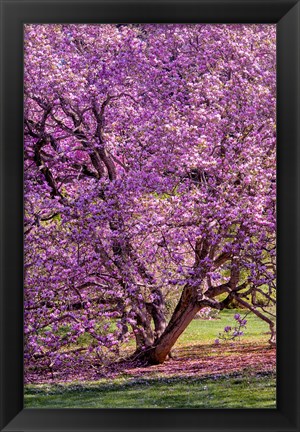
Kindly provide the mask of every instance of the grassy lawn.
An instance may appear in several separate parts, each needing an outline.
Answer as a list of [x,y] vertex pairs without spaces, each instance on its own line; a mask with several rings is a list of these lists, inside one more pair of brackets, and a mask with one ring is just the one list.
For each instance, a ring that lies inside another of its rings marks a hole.
[[[217,337],[220,331],[221,333],[225,326],[230,325],[232,326],[236,323],[233,317],[238,311],[242,317],[245,315],[245,311],[241,310],[237,311],[235,308],[234,310],[224,310],[219,314],[217,319],[210,320],[194,319],[184,333],[179,338],[174,348],[196,344],[212,344]],[[269,329],[268,324],[258,318],[252,313],[249,313],[246,318],[248,323],[244,332],[246,334],[241,338],[241,342],[248,342],[267,341],[269,337]]]
[[264,375],[258,375],[216,376],[212,378],[195,379],[191,378],[152,379],[148,380],[142,379],[127,380],[119,379],[109,383],[88,383],[80,385],[69,384],[65,385],[51,385],[27,386],[25,399],[26,407],[45,408],[275,408],[275,398],[276,386],[275,375],[271,373]]
[[225,325],[234,325],[233,316],[237,310],[226,310],[219,315],[218,319],[210,320],[195,319],[181,336],[172,351],[173,359],[162,365],[136,369],[127,369],[110,378],[102,378],[96,381],[60,383],[32,384],[25,385],[25,408],[38,408],[276,408],[276,398],[275,352],[270,350],[267,342],[269,337],[267,325],[251,313],[247,317],[247,327],[241,341],[223,342],[217,346],[213,343]]

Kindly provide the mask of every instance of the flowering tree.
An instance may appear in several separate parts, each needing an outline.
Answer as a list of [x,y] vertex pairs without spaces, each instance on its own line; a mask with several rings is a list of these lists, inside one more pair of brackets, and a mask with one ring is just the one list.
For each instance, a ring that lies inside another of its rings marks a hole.
[[[276,90],[275,25],[147,25],[26,25],[25,30],[24,182],[25,186],[25,357],[29,363],[49,359],[50,364],[58,364],[66,356],[71,360],[81,337],[89,338],[89,351],[101,359],[119,352],[120,346],[133,334],[136,342],[135,357],[147,363],[162,363],[179,336],[202,308],[209,307],[221,310],[235,303],[250,310],[270,325],[272,343],[275,339],[274,323],[266,306],[275,304],[275,206],[276,188],[275,151],[276,135],[275,124]],[[170,300],[178,302],[175,308],[168,308]]]

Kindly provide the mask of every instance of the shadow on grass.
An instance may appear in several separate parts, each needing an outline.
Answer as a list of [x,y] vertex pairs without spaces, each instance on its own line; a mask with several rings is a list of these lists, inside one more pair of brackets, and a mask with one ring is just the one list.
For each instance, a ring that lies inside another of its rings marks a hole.
[[131,378],[125,377],[105,382],[77,384],[29,385],[25,387],[25,408],[166,408],[276,408],[276,385],[274,373],[250,374],[245,374],[218,375],[199,378],[176,377],[172,378]]

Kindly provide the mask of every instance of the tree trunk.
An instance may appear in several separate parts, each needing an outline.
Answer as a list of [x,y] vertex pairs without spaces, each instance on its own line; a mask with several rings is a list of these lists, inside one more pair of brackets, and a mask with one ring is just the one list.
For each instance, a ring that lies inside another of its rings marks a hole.
[[150,317],[145,309],[144,313],[140,310],[135,309],[135,313],[137,324],[133,326],[134,333],[136,341],[136,352],[139,352],[148,347],[153,345],[154,341],[154,336],[153,331],[151,327]]
[[138,359],[145,364],[159,364],[164,362],[177,340],[193,319],[201,307],[199,304],[195,289],[188,285],[184,289],[182,295],[167,327],[154,345],[138,355]]
[[207,255],[209,251],[209,243],[207,239],[198,238],[195,245],[195,261],[194,268],[196,277],[193,283],[187,283],[184,288],[181,297],[167,326],[160,336],[155,341],[153,345],[148,347],[144,347],[141,351],[137,350],[133,356],[133,358],[145,364],[158,364],[163,363],[179,337],[188,326],[195,316],[198,311],[203,307],[200,302],[203,296],[202,289],[202,285],[200,281],[203,281],[207,270],[203,264],[202,261]]

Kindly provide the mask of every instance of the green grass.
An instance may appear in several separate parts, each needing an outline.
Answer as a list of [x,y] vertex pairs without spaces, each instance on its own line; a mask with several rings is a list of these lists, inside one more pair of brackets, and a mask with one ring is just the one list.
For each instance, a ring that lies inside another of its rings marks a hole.
[[[217,319],[211,320],[196,319],[192,321],[186,331],[181,335],[176,343],[175,348],[188,345],[213,343],[218,336],[223,330],[226,325],[234,326],[235,324],[234,315],[238,312],[243,317],[247,313],[243,310],[224,310],[219,315]],[[239,339],[243,342],[250,342],[267,341],[269,338],[269,325],[257,317],[252,312],[246,317],[247,321],[246,329],[243,330],[245,334]]]
[[276,384],[274,374],[250,375],[241,375],[219,376],[199,379],[187,378],[151,379],[146,380],[139,378],[125,381],[121,379],[104,383],[86,383],[79,385],[70,384],[62,385],[30,385],[26,386],[25,403],[25,408],[134,408],[276,408],[275,402]]

